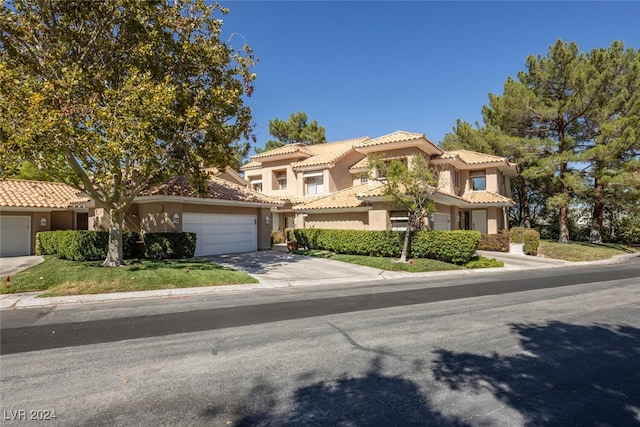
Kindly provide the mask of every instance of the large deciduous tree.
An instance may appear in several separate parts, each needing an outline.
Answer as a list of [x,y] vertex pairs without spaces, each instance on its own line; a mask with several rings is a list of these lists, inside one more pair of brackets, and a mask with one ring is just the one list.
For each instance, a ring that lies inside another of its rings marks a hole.
[[228,10],[201,0],[111,0],[89,2],[70,0],[16,0],[0,9],[0,172],[6,175],[21,161],[28,161],[47,173],[87,194],[101,207],[108,211],[110,219],[109,250],[103,266],[122,265],[122,228],[125,214],[142,189],[176,174],[188,177],[196,188],[203,192],[206,175],[199,169],[202,165],[223,167],[234,161],[238,140],[251,137],[251,111],[244,103],[244,97],[251,94],[255,76],[251,70],[255,60],[248,45],[238,49],[220,40],[222,17]]
[[288,144],[298,143],[309,144],[318,144],[326,142],[325,131],[324,127],[318,125],[316,120],[309,122],[308,115],[303,112],[291,113],[289,120],[283,120],[276,118],[269,122],[269,133],[277,139],[267,141],[264,150],[256,149],[257,153],[270,150],[281,147]]

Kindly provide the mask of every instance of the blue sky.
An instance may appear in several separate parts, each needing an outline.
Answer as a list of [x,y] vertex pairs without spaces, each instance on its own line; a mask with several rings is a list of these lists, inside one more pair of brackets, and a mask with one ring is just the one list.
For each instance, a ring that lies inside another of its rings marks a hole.
[[269,138],[268,121],[274,118],[287,119],[292,112],[303,111],[325,128],[328,142],[362,136],[377,137],[400,129],[424,134],[436,144],[452,129],[457,118],[473,123],[481,120],[481,109],[488,101],[488,93],[500,94],[506,79],[524,69],[524,61],[529,54],[546,55],[549,46],[559,39],[576,42],[582,51],[609,46],[613,40],[623,40],[628,48],[640,49],[640,2],[457,2],[388,2],[222,1],[222,5],[230,9],[230,13],[223,17],[223,41],[235,32],[243,36],[232,36],[231,45],[241,47],[245,38],[257,57],[255,91],[246,103],[252,107],[258,147],[262,147]]

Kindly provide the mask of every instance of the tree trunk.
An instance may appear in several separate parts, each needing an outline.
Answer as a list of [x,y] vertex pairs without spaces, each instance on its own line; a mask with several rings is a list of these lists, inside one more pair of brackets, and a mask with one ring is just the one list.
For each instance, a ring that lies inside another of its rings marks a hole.
[[109,238],[107,255],[102,265],[106,267],[117,267],[123,265],[123,240],[122,236],[123,232],[124,212],[112,208],[109,212]]
[[413,224],[413,214],[409,211],[408,218],[408,222],[407,227],[404,238],[402,250],[399,262],[403,263],[407,263],[407,254],[410,240],[410,236]]
[[531,228],[530,213],[529,203],[528,196],[529,196],[528,191],[528,184],[526,178],[521,178],[522,183],[521,184],[521,207],[523,219],[523,226],[526,228]]
[[590,243],[602,244],[602,238],[601,233],[604,217],[604,215],[603,184],[596,178],[594,185],[595,190],[593,200],[594,205],[592,213],[590,237]]
[[[560,208],[559,217],[559,243],[569,243],[570,241],[569,229],[568,225],[569,203],[565,201]],[[562,194],[568,199],[569,195],[569,191],[563,183]]]

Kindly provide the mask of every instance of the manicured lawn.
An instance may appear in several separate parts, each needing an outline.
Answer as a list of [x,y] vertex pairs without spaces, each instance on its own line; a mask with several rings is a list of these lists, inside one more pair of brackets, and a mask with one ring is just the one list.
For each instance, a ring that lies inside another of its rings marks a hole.
[[229,269],[213,263],[197,260],[128,260],[128,266],[113,268],[102,267],[100,261],[82,262],[69,261],[47,256],[44,262],[12,276],[8,282],[4,276],[1,290],[2,294],[35,291],[46,291],[41,296],[53,296],[106,293],[220,285],[257,283],[256,279],[244,273]]
[[564,244],[552,241],[541,241],[539,248],[538,253],[544,257],[576,262],[581,261],[591,261],[607,259],[620,254],[637,252],[638,250],[629,246],[614,244],[605,244],[599,245],[580,242],[575,242]]
[[415,259],[408,263],[398,263],[396,258],[389,258],[366,256],[336,254],[328,251],[320,250],[300,250],[295,253],[315,257],[319,257],[385,270],[392,271],[422,272],[437,271],[456,270],[463,269],[463,267],[439,261],[428,259]]

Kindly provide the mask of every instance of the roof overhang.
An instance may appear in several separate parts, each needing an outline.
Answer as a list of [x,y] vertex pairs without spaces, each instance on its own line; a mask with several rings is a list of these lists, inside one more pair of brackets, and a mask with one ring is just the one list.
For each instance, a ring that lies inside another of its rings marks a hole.
[[251,207],[262,208],[283,206],[278,203],[256,202],[238,201],[221,199],[203,198],[180,196],[153,195],[151,196],[139,196],[134,199],[134,203],[140,204],[166,202],[167,203],[172,202],[179,203],[205,205],[222,206]]
[[37,212],[41,213],[54,212],[63,212],[67,211],[80,212],[87,212],[88,208],[85,206],[79,207],[75,207],[71,206],[67,208],[41,207],[10,207],[0,206],[1,212]]
[[480,163],[473,163],[469,164],[457,157],[451,158],[440,158],[432,159],[431,163],[435,165],[451,165],[460,170],[477,170],[495,167],[501,171],[505,176],[514,177],[518,175],[517,164],[509,163],[507,160],[503,161]]
[[299,213],[313,214],[336,213],[367,212],[373,208],[370,206],[365,206],[361,207],[356,207],[334,208],[315,208],[307,209],[295,207],[293,208],[294,212]]
[[356,150],[364,154],[369,154],[407,148],[417,148],[430,155],[440,155],[444,152],[439,148],[424,138],[418,138],[409,140],[388,142],[379,144],[369,144],[371,145],[364,144],[356,147]]
[[502,202],[492,202],[482,203],[478,202],[474,203],[467,201],[459,197],[442,193],[437,193],[432,196],[432,200],[436,203],[452,206],[465,209],[474,209],[490,207],[510,207],[514,205],[513,201],[509,202],[506,201]]

